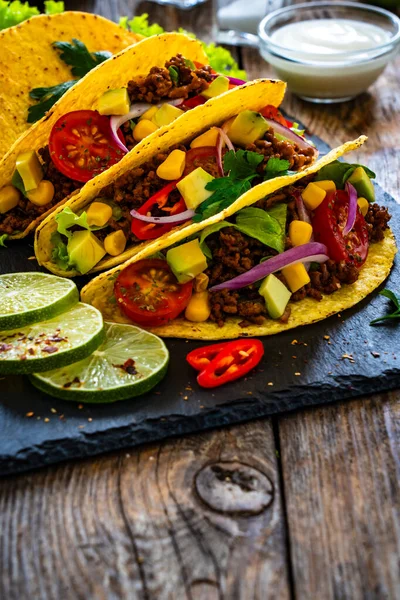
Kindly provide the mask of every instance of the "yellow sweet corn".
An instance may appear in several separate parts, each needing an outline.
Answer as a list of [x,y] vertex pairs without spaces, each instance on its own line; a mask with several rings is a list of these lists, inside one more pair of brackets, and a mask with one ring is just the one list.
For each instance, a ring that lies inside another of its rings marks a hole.
[[295,263],[297,264],[290,265],[282,269],[282,273],[284,276],[290,290],[293,294],[305,285],[310,282],[310,278],[303,264],[304,263]]
[[158,106],[156,105],[155,105],[151,107],[140,117],[139,121],[144,120],[152,120],[155,114],[158,110]]
[[175,149],[169,155],[164,162],[160,164],[156,171],[157,176],[164,180],[173,181],[173,180],[180,179],[182,175],[185,168],[186,154],[183,150]]
[[204,322],[209,318],[211,311],[210,303],[209,302],[208,291],[201,291],[193,294],[185,311],[185,316],[187,320],[194,322]]
[[18,190],[12,185],[8,185],[0,189],[0,214],[6,213],[11,210],[17,206],[20,198],[20,194]]
[[368,211],[369,205],[369,204],[368,200],[363,197],[359,197],[361,198],[358,198],[357,203],[361,213],[365,217]]
[[306,207],[310,210],[314,210],[321,204],[324,199],[326,195],[326,191],[312,182],[310,182],[302,193],[302,198]]
[[304,221],[297,220],[293,220],[289,226],[289,236],[291,243],[292,241],[293,246],[297,246],[305,244],[309,242],[311,238],[313,230],[311,224]]
[[122,230],[117,230],[107,235],[104,241],[104,248],[109,255],[113,256],[117,256],[123,252],[125,248],[126,244],[126,239],[125,235]]
[[145,119],[139,121],[133,130],[133,136],[135,141],[139,142],[158,129],[157,125],[149,120]]
[[330,191],[336,192],[336,186],[334,181],[330,180],[323,180],[321,181],[315,181],[314,184],[327,192]]
[[213,127],[207,131],[194,139],[190,144],[190,147],[193,148],[209,146],[215,146],[217,145],[220,133],[216,127]]
[[89,226],[97,226],[102,227],[108,222],[112,215],[112,210],[111,206],[102,202],[98,202],[94,201],[89,207],[87,211],[87,219]]
[[50,203],[53,199],[55,191],[53,183],[47,180],[42,180],[38,185],[38,187],[26,193],[30,202],[38,206],[44,206]]

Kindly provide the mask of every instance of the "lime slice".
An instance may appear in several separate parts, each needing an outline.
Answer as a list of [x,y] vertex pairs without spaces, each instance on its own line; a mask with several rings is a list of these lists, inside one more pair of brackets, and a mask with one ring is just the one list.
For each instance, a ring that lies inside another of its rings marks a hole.
[[79,296],[75,283],[70,280],[48,274],[36,272],[0,274],[0,331],[24,326],[36,322],[50,319],[64,312],[78,302]]
[[46,370],[63,366],[87,357],[100,345],[104,338],[104,327],[101,313],[89,304],[77,303],[68,311],[52,319],[9,331],[0,331],[0,374],[22,374]]
[[30,379],[35,386],[44,392],[59,398],[81,402],[112,402],[126,399],[146,393],[162,380],[166,373],[169,360],[169,353],[163,341],[158,337],[135,326],[122,324],[105,323],[106,338],[102,345],[89,357],[61,369],[57,369],[44,373],[32,375]]

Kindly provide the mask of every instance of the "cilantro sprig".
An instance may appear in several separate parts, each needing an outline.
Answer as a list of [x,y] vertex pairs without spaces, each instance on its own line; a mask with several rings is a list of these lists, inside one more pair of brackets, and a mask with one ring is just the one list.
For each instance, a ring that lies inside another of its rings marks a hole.
[[60,51],[60,56],[61,60],[71,67],[71,73],[76,79],[66,81],[54,86],[37,88],[32,89],[29,94],[32,99],[38,101],[38,104],[32,105],[28,110],[28,122],[33,123],[42,118],[51,107],[81,78],[98,65],[111,57],[111,53],[107,51],[89,52],[84,43],[74,38],[71,42],[54,42],[53,47]]
[[388,298],[395,307],[395,310],[391,313],[381,316],[371,321],[369,325],[374,325],[389,320],[395,320],[400,319],[400,298],[397,297],[395,293],[388,289],[384,289],[379,294],[387,298]]
[[208,218],[218,213],[228,207],[251,188],[251,182],[256,176],[268,180],[274,177],[281,176],[288,173],[289,161],[273,157],[269,159],[262,173],[259,172],[259,166],[264,159],[264,155],[254,152],[240,149],[236,151],[231,150],[226,153],[223,160],[224,170],[228,175],[224,177],[214,179],[206,185],[206,189],[213,192],[209,198],[197,207],[196,212],[193,218],[193,222],[199,222]]

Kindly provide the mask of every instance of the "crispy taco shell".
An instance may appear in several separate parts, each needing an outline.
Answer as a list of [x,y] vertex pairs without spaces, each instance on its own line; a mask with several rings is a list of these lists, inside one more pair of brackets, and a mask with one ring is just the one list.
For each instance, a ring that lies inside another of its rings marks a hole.
[[[150,160],[155,154],[169,150],[171,146],[188,141],[215,125],[218,125],[245,109],[258,111],[267,104],[278,107],[283,99],[286,85],[282,81],[260,79],[231,90],[184,114],[167,127],[161,128],[146,138],[119,162],[106,171],[90,181],[64,205],[58,208],[37,227],[35,238],[35,252],[38,262],[56,275],[73,277],[79,274],[76,270],[63,271],[52,259],[52,248],[51,237],[57,229],[56,215],[67,206],[77,213],[87,209],[90,203],[98,197],[102,189],[112,181],[128,171],[136,168]],[[121,254],[115,257],[106,257],[96,265],[92,272],[106,270],[127,260],[145,250],[149,241],[135,245],[131,245]],[[176,233],[183,239],[194,225],[189,222],[156,239],[156,245],[168,246]],[[247,193],[252,197],[256,193],[254,188]],[[278,182],[274,184],[279,188],[282,184]]]
[[[250,325],[245,328],[238,326],[242,318],[229,318],[221,328],[214,322],[193,323],[181,317],[162,327],[148,328],[154,333],[162,337],[169,337],[208,340],[237,338],[243,336],[266,336],[321,320],[353,306],[362,300],[382,283],[390,272],[397,249],[393,232],[387,230],[383,241],[371,245],[367,259],[360,271],[359,279],[353,284],[344,286],[332,295],[324,295],[320,302],[308,297],[298,303],[291,303],[291,313],[289,321],[285,323],[275,320],[269,320],[261,325]],[[113,294],[114,282],[119,273],[130,264],[151,256],[170,245],[174,244],[212,224],[223,220],[239,210],[254,203],[277,190],[319,170],[325,165],[348,152],[357,148],[367,139],[363,136],[352,142],[349,142],[332,151],[312,166],[298,174],[274,179],[257,186],[245,194],[227,209],[203,222],[192,225],[189,229],[174,232],[169,241],[160,239],[150,244],[133,258],[123,264],[97,276],[82,289],[81,296],[83,301],[93,305],[99,309],[106,320],[125,323],[131,323],[115,302]]]
[[34,102],[28,97],[32,88],[53,86],[72,79],[71,68],[59,58],[59,54],[51,45],[57,41],[70,41],[75,38],[83,42],[91,52],[105,50],[115,54],[137,42],[140,37],[120,27],[116,24],[102,17],[87,13],[70,11],[49,16],[45,15],[36,16],[16,26],[3,30],[0,34],[0,130],[2,134],[0,138],[0,158],[4,156],[14,142],[32,125],[27,122],[28,108]]
[[[17,140],[9,151],[0,162],[0,188],[11,183],[12,176],[14,172],[17,156],[28,149],[37,151],[48,143],[50,133],[57,120],[62,116],[71,111],[87,109],[97,110],[99,98],[106,90],[125,87],[130,79],[145,74],[154,66],[164,66],[165,62],[175,55],[181,53],[191,60],[206,63],[207,58],[200,42],[182,34],[172,33],[167,33],[144,39],[102,63],[74,85],[50,110],[45,117],[33,125]],[[38,223],[57,208],[53,205],[48,211],[30,223],[28,228],[9,237],[16,239],[24,237],[37,227]],[[76,195],[80,198],[86,198],[97,178],[95,178],[82,188]],[[108,181],[112,177],[110,169],[98,177],[104,186],[104,181]],[[142,144],[138,144],[133,151],[137,153],[141,151]],[[152,135],[143,142],[151,144]],[[64,204],[64,200],[58,205]]]

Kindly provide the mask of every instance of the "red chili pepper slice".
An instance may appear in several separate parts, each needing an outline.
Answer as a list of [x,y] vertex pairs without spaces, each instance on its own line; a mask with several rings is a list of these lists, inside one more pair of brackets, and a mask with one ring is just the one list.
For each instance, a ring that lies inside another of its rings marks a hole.
[[[145,215],[150,212],[152,208],[156,206],[160,209],[165,211],[165,216],[170,216],[181,213],[187,210],[186,205],[181,195],[178,201],[171,207],[163,208],[167,202],[169,195],[176,187],[177,181],[173,181],[148,199],[138,210],[140,214]],[[142,221],[133,217],[131,225],[131,231],[138,239],[143,240],[155,239],[168,232],[174,228],[175,224],[155,224]]]
[[198,349],[189,354],[187,358],[189,364],[198,364],[195,368],[199,368],[201,362],[207,360],[212,357],[208,364],[199,374],[197,378],[199,385],[206,388],[213,388],[235,380],[243,376],[253,369],[260,361],[264,353],[264,348],[262,342],[256,339],[245,339],[213,345]]
[[192,351],[187,355],[186,359],[189,364],[195,369],[201,372],[218,354],[230,344],[234,344],[236,342],[222,342],[220,343],[214,344],[207,346],[202,347]]

